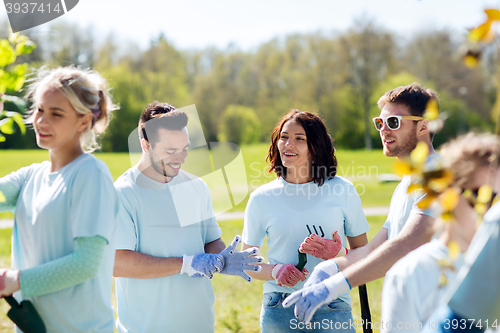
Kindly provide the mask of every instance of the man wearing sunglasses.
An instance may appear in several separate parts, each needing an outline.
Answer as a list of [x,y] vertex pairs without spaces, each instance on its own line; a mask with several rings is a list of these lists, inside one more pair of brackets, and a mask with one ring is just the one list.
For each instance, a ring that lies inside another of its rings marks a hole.
[[[375,237],[365,246],[351,251],[344,257],[324,262],[317,266],[302,289],[289,296],[283,304],[284,308],[295,304],[295,313],[299,319],[308,322],[318,307],[334,300],[341,293],[347,292],[352,288],[383,277],[396,261],[431,239],[433,232],[432,226],[435,219],[430,211],[421,211],[416,204],[423,198],[423,193],[406,193],[411,182],[410,175],[405,175],[392,196],[389,215],[383,227]],[[432,145],[433,133],[429,131],[428,121],[423,116],[429,100],[437,98],[435,92],[416,83],[406,86],[398,87],[387,92],[379,99],[378,105],[381,110],[379,117],[373,119],[375,128],[379,131],[383,146],[384,156],[400,158],[407,157],[419,142],[425,142],[429,150],[428,164],[438,160]]]

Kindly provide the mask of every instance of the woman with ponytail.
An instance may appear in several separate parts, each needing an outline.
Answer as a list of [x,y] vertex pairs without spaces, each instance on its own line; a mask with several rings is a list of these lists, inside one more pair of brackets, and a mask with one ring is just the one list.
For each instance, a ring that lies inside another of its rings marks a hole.
[[113,332],[114,314],[110,302],[114,253],[113,236],[118,205],[111,175],[107,166],[89,153],[98,148],[96,136],[104,132],[109,122],[110,113],[117,108],[112,103],[105,81],[97,72],[72,67],[41,70],[28,93],[33,102],[33,108],[28,122],[33,124],[38,147],[49,150],[50,160],[22,168],[0,179],[0,189],[4,194],[7,201],[0,203],[0,211],[14,210],[15,215],[12,239],[12,269],[0,269],[0,297],[12,295],[19,301],[26,299],[31,301],[44,322],[48,332]]

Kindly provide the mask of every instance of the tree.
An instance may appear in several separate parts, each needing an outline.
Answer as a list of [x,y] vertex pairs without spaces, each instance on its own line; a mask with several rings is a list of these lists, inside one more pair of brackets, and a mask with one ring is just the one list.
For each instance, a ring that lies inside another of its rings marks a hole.
[[229,105],[224,111],[221,119],[219,135],[219,141],[236,143],[237,145],[257,142],[259,138],[259,121],[253,109],[239,105]]
[[360,99],[363,112],[365,147],[369,151],[372,147],[370,131],[371,126],[370,111],[371,108],[370,99],[377,84],[395,71],[395,56],[396,46],[392,35],[375,26],[372,22],[363,18],[359,18],[355,23],[353,28],[340,38],[342,48],[341,53],[344,57],[343,61],[346,71],[345,76],[348,82],[353,86],[356,93]]
[[[13,134],[15,131],[14,123],[17,124],[22,133],[26,133],[22,115],[18,112],[24,110],[25,104],[23,100],[16,96],[6,94],[18,92],[23,87],[25,80],[25,75],[27,64],[19,64],[14,66],[16,60],[19,55],[31,53],[36,46],[28,37],[19,35],[19,33],[11,33],[8,40],[0,39],[0,142],[6,141],[6,137],[2,134]],[[17,111],[9,111],[3,109],[7,104],[9,101],[11,105],[15,105],[18,109]],[[3,193],[0,191],[0,202],[6,201]]]

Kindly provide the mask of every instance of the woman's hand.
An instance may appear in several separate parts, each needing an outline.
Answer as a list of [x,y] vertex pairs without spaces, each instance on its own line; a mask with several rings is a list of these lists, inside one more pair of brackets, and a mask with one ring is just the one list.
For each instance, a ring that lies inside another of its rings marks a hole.
[[20,270],[0,269],[0,299],[7,296],[11,296],[12,294],[20,289],[20,285],[19,280]]
[[275,264],[271,272],[271,277],[275,279],[278,286],[282,286],[291,287],[295,286],[299,280],[303,282],[307,279],[305,275],[310,273],[304,268],[301,273],[293,264]]
[[316,234],[312,234],[306,238],[299,248],[299,251],[313,256],[325,260],[332,259],[339,256],[346,255],[347,253],[347,249],[342,247],[342,243],[337,230],[332,235],[332,240],[327,239],[317,235]]

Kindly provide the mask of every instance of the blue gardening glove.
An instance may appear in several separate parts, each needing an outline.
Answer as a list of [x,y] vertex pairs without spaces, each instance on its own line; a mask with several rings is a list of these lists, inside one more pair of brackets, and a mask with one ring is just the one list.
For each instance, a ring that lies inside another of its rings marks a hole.
[[220,254],[202,253],[198,253],[192,256],[184,255],[183,258],[183,263],[180,274],[187,274],[191,277],[199,277],[204,276],[209,277],[211,280],[215,272],[220,272],[224,266],[224,258]]
[[240,276],[249,282],[252,282],[252,278],[244,271],[251,271],[258,272],[263,268],[255,264],[264,263],[264,258],[260,256],[256,256],[259,252],[259,248],[250,248],[243,251],[237,251],[236,249],[239,245],[242,237],[237,234],[231,244],[219,254],[224,258],[224,265],[220,272],[222,274]]
[[351,288],[343,273],[339,273],[330,278],[306,288],[296,291],[286,298],[282,304],[285,309],[295,303],[294,313],[297,318],[307,324],[312,318],[316,310],[322,306],[330,303],[337,298],[339,294],[350,291]]
[[329,261],[324,261],[318,264],[308,278],[302,288],[306,288],[319,283],[324,280],[338,273],[339,269],[337,263],[332,260],[327,260]]

